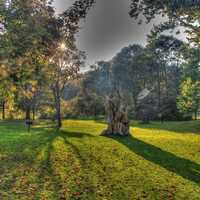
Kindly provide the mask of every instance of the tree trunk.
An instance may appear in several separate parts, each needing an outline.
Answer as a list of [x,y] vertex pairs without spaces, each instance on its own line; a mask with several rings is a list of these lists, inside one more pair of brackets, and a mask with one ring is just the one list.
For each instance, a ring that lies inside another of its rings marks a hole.
[[150,123],[150,119],[149,116],[144,114],[144,116],[142,120],[142,124],[149,124]]
[[97,110],[95,104],[94,106],[94,116],[96,119],[97,115]]
[[121,96],[118,91],[115,95],[111,95],[107,100],[106,111],[107,111],[108,119],[108,125],[107,129],[102,132],[102,135],[112,135],[127,136],[130,134],[129,129],[129,122],[127,108],[121,97]]
[[54,101],[55,105],[56,115],[57,127],[59,130],[62,126],[62,122],[61,111],[61,99],[59,82],[58,79],[55,83],[55,84],[52,88],[53,93],[54,97]]
[[59,129],[62,127],[62,124],[61,111],[60,98],[57,98],[56,103],[56,112],[57,126]]
[[2,103],[2,119],[5,120],[5,104],[6,104],[4,100]]
[[33,108],[32,111],[32,120],[35,121],[35,108]]
[[133,93],[133,98],[134,112],[134,116],[135,118],[137,114],[138,102],[137,96],[139,96]]
[[198,116],[198,111],[195,111],[195,120],[197,120]]
[[31,118],[31,110],[29,106],[27,106],[26,111],[26,120],[30,120]]
[[[158,110],[157,108],[158,112],[160,112],[161,102],[161,72],[160,65],[158,65],[156,73],[157,73],[157,78],[156,76],[157,82],[157,87],[158,101]],[[162,67],[162,62],[161,65]]]

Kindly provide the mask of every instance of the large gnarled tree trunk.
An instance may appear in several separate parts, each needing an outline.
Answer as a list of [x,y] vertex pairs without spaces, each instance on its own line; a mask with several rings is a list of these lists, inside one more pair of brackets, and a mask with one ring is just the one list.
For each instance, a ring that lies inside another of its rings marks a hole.
[[107,129],[102,132],[102,135],[110,135],[123,136],[127,136],[130,134],[129,129],[130,124],[129,123],[127,107],[119,92],[115,92],[114,94],[107,98],[106,106],[106,110],[108,119],[108,125]]

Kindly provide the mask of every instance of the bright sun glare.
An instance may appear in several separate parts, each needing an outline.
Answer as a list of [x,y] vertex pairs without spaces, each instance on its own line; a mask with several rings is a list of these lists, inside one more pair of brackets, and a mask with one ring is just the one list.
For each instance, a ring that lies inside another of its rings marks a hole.
[[65,43],[61,43],[60,46],[61,50],[65,50],[66,48],[66,47]]

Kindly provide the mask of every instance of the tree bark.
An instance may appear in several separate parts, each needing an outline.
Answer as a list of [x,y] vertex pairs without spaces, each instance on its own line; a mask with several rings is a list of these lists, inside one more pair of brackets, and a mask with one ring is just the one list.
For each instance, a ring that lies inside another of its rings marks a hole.
[[57,127],[59,130],[62,126],[62,122],[61,111],[61,100],[60,89],[59,82],[58,79],[55,83],[55,84],[52,88],[53,93],[54,97],[54,101],[55,105],[56,115]]
[[119,92],[115,94],[108,97],[107,102],[106,109],[108,117],[108,125],[107,129],[102,132],[102,135],[110,135],[127,136],[130,134],[129,129],[129,122],[127,108],[125,104],[122,99],[121,94],[120,96]]
[[57,123],[57,127],[60,128],[62,127],[62,121],[61,114],[61,110],[60,99],[57,99],[56,102],[56,115]]
[[2,119],[5,120],[5,106],[6,102],[4,100],[2,103]]
[[30,120],[31,118],[31,110],[29,106],[27,106],[26,111],[26,120]]
[[158,109],[160,112],[161,98],[161,85],[160,74],[160,70],[159,68],[157,74],[158,78],[157,76],[158,80],[157,79],[158,86]]
[[198,116],[198,111],[195,111],[195,120],[197,120]]
[[32,120],[35,121],[35,108],[33,108],[32,111]]

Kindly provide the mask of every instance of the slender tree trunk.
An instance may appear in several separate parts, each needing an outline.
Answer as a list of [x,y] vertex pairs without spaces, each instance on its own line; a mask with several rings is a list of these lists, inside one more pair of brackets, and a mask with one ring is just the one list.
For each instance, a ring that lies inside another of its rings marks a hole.
[[32,118],[34,122],[35,120],[35,108],[33,108],[32,111]]
[[94,107],[94,115],[95,119],[97,115],[97,110],[95,105]]
[[195,120],[197,120],[198,116],[198,111],[195,111],[194,115],[195,113]]
[[31,118],[31,110],[29,106],[27,106],[26,111],[26,120],[30,120]]
[[60,128],[62,127],[62,124],[61,111],[60,99],[59,97],[56,101],[56,115],[57,123],[57,127]]
[[168,82],[167,69],[166,65],[164,63],[164,76],[165,80],[166,94],[167,99],[169,97],[168,86]]
[[56,113],[57,127],[59,130],[62,126],[62,122],[61,113],[61,100],[60,93],[60,89],[58,81],[57,81],[54,89],[54,93],[55,105]]
[[133,98],[134,110],[134,117],[136,117],[137,113],[137,109],[138,105],[137,96],[136,94],[133,94]]
[[26,108],[25,114],[26,116],[25,115],[26,123],[26,124],[28,132],[30,132],[31,127],[32,123],[31,118],[31,107],[28,105]]
[[141,123],[144,124],[149,124],[150,122],[149,118],[148,117],[144,117]]
[[160,77],[160,70],[158,70],[158,108],[160,112],[161,98],[161,90]]
[[2,103],[2,119],[5,120],[5,106],[6,102],[4,100]]

